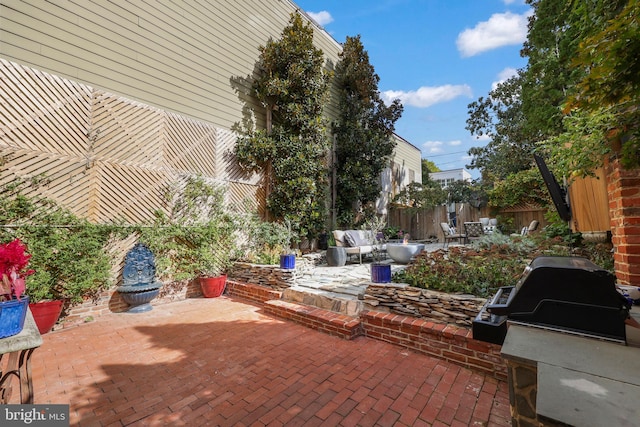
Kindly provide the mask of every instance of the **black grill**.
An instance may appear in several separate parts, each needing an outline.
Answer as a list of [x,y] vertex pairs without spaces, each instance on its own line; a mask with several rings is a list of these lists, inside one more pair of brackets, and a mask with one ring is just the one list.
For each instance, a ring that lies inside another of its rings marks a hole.
[[475,339],[498,344],[502,344],[506,335],[508,321],[531,326],[608,339],[626,343],[625,322],[629,315],[630,303],[616,290],[615,277],[611,272],[604,270],[585,258],[577,257],[556,257],[544,256],[533,259],[515,286],[502,287],[484,306],[471,325]]

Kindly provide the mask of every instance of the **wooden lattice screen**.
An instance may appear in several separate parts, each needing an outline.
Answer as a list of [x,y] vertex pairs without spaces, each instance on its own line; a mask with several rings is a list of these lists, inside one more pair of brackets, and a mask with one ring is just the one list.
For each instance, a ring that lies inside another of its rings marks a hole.
[[168,208],[162,194],[165,187],[182,176],[200,174],[224,185],[227,189],[227,203],[242,205],[246,199],[253,201],[261,212],[264,207],[264,195],[259,186],[259,176],[243,176],[232,155],[235,136],[231,131],[143,104],[78,83],[0,59],[0,184],[6,184],[16,179],[44,175],[48,181],[36,191],[94,222],[103,223],[121,220],[131,223],[141,223],[150,220],[155,210]]

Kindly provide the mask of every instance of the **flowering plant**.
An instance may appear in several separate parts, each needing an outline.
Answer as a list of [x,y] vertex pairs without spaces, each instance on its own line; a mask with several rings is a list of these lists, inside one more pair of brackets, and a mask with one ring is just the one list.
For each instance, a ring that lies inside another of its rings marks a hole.
[[32,255],[26,253],[27,248],[20,239],[16,239],[8,243],[0,244],[0,276],[2,280],[0,282],[0,301],[9,300],[16,298],[19,300],[21,296],[25,291],[25,277],[34,273],[34,270],[26,270]]

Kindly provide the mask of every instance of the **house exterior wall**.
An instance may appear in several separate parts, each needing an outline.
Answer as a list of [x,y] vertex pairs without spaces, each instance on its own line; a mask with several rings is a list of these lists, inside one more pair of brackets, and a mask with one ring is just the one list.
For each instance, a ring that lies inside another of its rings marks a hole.
[[449,182],[460,180],[467,181],[471,181],[471,174],[463,168],[454,169],[431,173],[429,175],[431,179],[440,183],[443,188],[445,188]]
[[[277,39],[288,21],[290,14],[298,9],[294,2],[275,0],[237,0],[215,1],[178,0],[146,1],[142,0],[124,1],[93,0],[84,2],[25,0],[0,0],[0,57],[24,65],[133,99],[152,106],[202,120],[226,129],[246,118],[253,118],[260,127],[264,127],[264,113],[254,99],[246,95],[250,87],[247,79],[256,75],[254,68],[259,55],[258,46],[266,44],[270,37]],[[315,26],[314,42],[324,53],[331,68],[337,61],[341,47],[327,32]],[[254,118],[250,108],[258,112]]]
[[[48,195],[80,214],[96,221],[108,221],[119,215],[137,223],[159,204],[160,187],[180,175],[197,173],[216,180],[231,183],[233,202],[250,195],[263,207],[265,194],[260,187],[260,176],[242,177],[227,155],[233,148],[239,127],[250,123],[259,128],[265,128],[265,110],[250,93],[252,79],[256,77],[260,46],[264,46],[270,38],[278,39],[298,6],[290,0],[97,0],[84,2],[27,0],[0,0],[0,78],[13,75],[11,87],[0,85],[0,91],[12,100],[10,107],[20,111],[0,111],[1,132],[0,154],[10,160],[0,172],[0,182],[36,172],[54,176]],[[400,179],[393,178],[390,169],[382,179],[393,187],[386,193],[397,191],[412,179],[421,180],[421,152],[400,137],[394,136],[398,143],[394,159]],[[324,51],[327,69],[331,71],[339,59],[341,45],[319,26],[313,24],[315,45]],[[47,124],[45,134],[64,140],[52,144],[42,133],[40,119],[46,116],[55,116]],[[329,101],[324,109],[328,121],[336,117],[337,104]],[[121,159],[121,153],[137,146],[138,157]],[[135,195],[141,187],[150,195],[145,202]],[[123,188],[135,192],[122,201]],[[38,100],[26,108],[26,101],[34,97]],[[331,95],[336,93],[336,86],[330,86]],[[34,170],[27,170],[25,159]],[[146,158],[151,150],[153,162]],[[94,149],[97,142],[102,150]]]
[[388,203],[403,189],[412,182],[422,183],[422,170],[421,151],[404,139],[394,133],[393,135],[396,145],[392,158],[391,165],[382,172],[381,179],[381,195],[376,204],[378,214],[388,214]]

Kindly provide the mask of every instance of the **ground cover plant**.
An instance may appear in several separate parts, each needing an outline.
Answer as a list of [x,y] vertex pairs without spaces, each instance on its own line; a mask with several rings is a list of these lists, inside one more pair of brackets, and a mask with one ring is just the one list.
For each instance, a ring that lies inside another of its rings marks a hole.
[[405,270],[394,275],[393,281],[407,283],[412,286],[451,293],[466,294],[487,298],[495,294],[500,287],[514,285],[533,258],[544,255],[557,255],[566,256],[571,254],[586,257],[604,269],[613,270],[613,260],[610,243],[583,243],[579,246],[572,245],[560,236],[550,237],[542,233],[536,236],[512,238],[506,235],[496,234],[487,235],[465,247],[453,246],[446,250],[439,250],[432,252],[422,252]]

